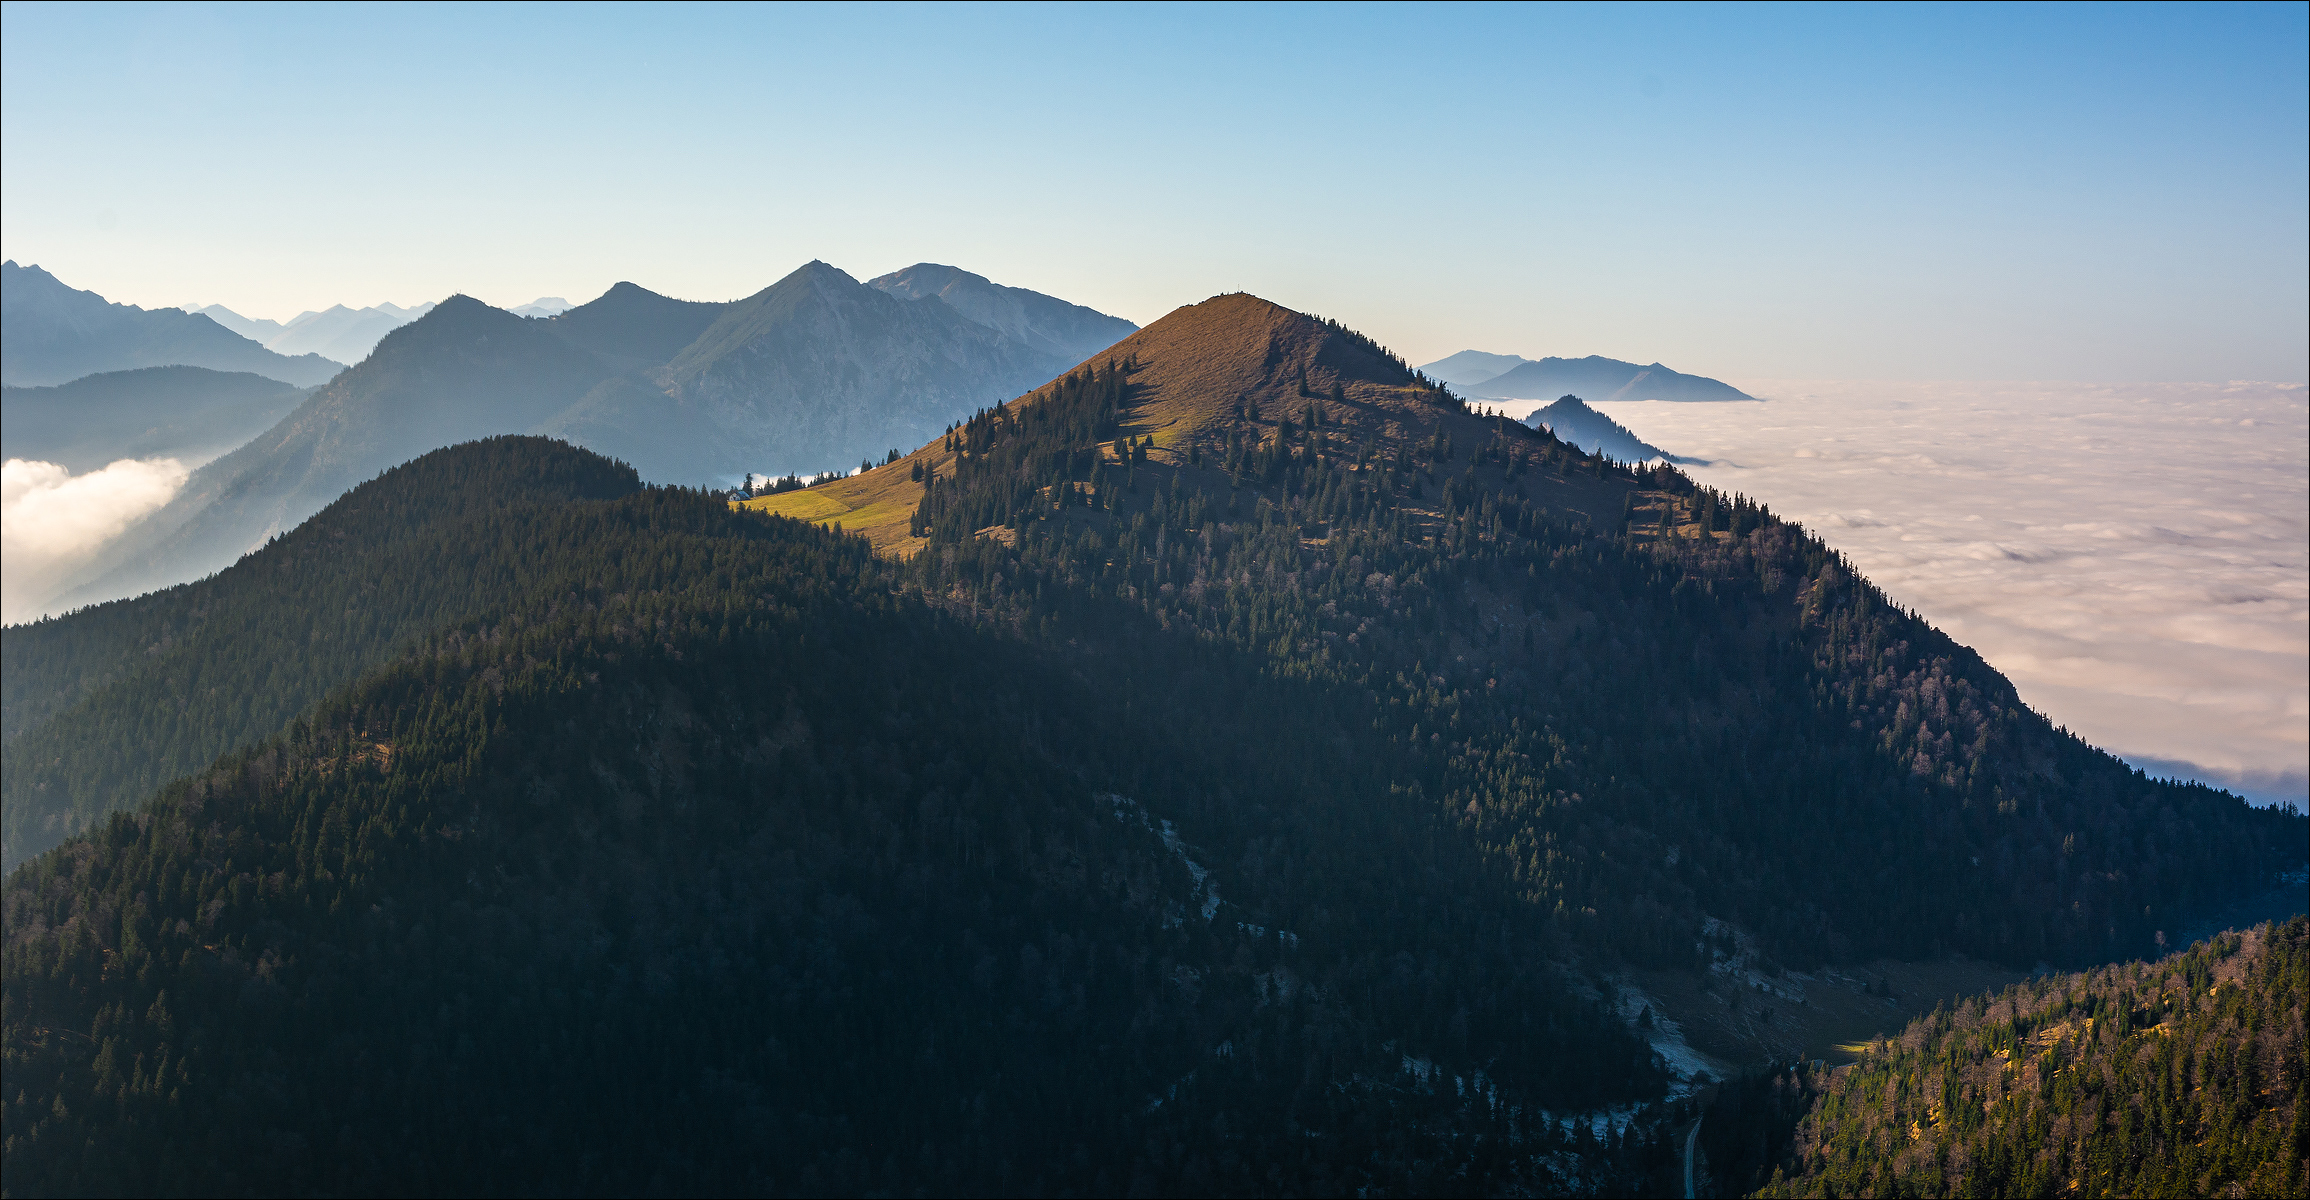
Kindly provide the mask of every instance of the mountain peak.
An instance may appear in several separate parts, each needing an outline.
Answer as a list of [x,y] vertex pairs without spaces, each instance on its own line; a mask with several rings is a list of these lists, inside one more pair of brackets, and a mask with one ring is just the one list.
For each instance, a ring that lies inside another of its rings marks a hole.
[[342,366],[313,353],[294,357],[280,354],[208,317],[172,308],[147,311],[139,306],[115,303],[94,292],[72,287],[37,265],[21,266],[9,261],[0,271],[0,380],[13,385],[58,384],[90,374],[150,366],[191,365],[226,371],[248,371],[302,386],[324,382]]

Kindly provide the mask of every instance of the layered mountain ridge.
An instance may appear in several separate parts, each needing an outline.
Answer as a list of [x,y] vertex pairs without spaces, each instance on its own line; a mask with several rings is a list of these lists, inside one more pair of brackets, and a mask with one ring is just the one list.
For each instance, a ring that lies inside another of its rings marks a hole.
[[310,353],[293,356],[279,355],[211,320],[176,309],[145,310],[137,306],[111,303],[95,293],[71,288],[37,265],[21,266],[12,261],[0,265],[0,382],[14,386],[60,385],[91,374],[157,366],[188,365],[224,372],[249,372],[301,387],[324,383],[342,369],[342,364]]
[[[526,319],[460,295],[386,334],[366,359],[246,444],[200,469],[173,500],[99,553],[62,592],[63,603],[95,603],[201,577],[292,527],[362,479],[433,448],[500,433],[549,433],[626,461],[652,479],[729,484],[755,473],[822,471],[919,442],[976,408],[1034,386],[1073,364],[964,316],[936,296],[913,301],[859,283],[834,267],[814,262],[745,300],[723,303],[680,301],[622,282],[594,301],[542,319]],[[1075,307],[1042,296],[1043,308]]]
[[[2085,965],[2142,952],[2196,909],[2300,866],[2306,820],[2201,787],[2151,780],[2045,721],[1981,658],[1885,598],[1827,546],[1757,505],[1476,410],[1355,330],[1237,293],[1180,309],[1043,385],[964,415],[913,452],[860,474],[734,506],[540,438],[501,438],[433,453],[374,481],[216,579],[13,631],[4,643],[6,785],[7,913],[8,1190],[394,1191],[453,1176],[476,1190],[870,1192],[934,1177],[963,1192],[1660,1192],[1675,1183],[1676,1126],[1663,1028],[1621,983],[1636,969],[1712,975],[1712,946],[1737,935],[1767,972],[1881,957]],[[743,344],[768,304],[719,312],[693,345]],[[511,315],[483,311],[449,341],[472,353]],[[639,1118],[598,1099],[625,1087],[663,1098]],[[1589,1132],[1613,1105],[1637,1115],[1602,1143]]]
[[75,473],[93,470],[120,459],[169,457],[199,462],[232,449],[277,422],[313,391],[247,372],[223,372],[178,365],[99,373],[56,386],[5,388],[6,423],[0,437],[0,452],[8,457],[56,463]]
[[1659,363],[1640,365],[1593,355],[1577,359],[1549,357],[1536,360],[1467,349],[1419,368],[1430,378],[1451,385],[1457,393],[1474,399],[1507,400],[1538,400],[1574,393],[1589,401],[1658,400],[1680,402],[1735,401],[1755,399],[1715,379],[1677,372]]

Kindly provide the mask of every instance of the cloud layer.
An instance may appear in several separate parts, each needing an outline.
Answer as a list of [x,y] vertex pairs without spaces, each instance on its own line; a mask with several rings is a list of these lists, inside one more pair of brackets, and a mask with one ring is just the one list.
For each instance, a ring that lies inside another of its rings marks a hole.
[[77,477],[57,464],[12,458],[0,465],[0,568],[0,621],[11,624],[38,618],[69,572],[139,518],[167,503],[185,483],[191,469],[175,458],[144,460],[123,459]]
[[1702,460],[1684,468],[1703,482],[1756,497],[1821,534],[1890,594],[1981,653],[2052,719],[2153,773],[2191,776],[2259,798],[2303,803],[2310,780],[2310,393],[2301,384],[2058,384],[1735,381],[1765,404],[1616,403],[1595,406],[1665,451]]

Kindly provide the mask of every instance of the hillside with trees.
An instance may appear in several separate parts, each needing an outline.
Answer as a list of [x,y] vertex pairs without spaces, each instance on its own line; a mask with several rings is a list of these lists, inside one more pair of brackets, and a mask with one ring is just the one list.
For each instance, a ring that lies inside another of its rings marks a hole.
[[851,478],[750,502],[863,533],[912,567],[923,589],[1096,648],[1107,618],[1071,605],[1118,603],[1288,677],[1319,679],[1362,697],[1355,738],[1386,738],[1418,766],[1394,785],[1454,822],[1569,932],[1642,964],[1691,963],[1705,914],[1751,928],[1774,959],[1790,964],[1962,953],[2015,965],[2091,963],[2149,952],[2178,919],[2302,865],[2304,820],[2206,788],[2151,779],[2046,721],[1976,654],[1894,605],[1819,540],[1747,500],[1715,493],[1666,466],[1630,469],[1512,421],[1479,415],[1353,331],[1238,294],[1181,310],[1116,345],[1112,360],[977,416],[914,454]]
[[[477,523],[437,550],[442,571],[536,561],[485,610],[442,624],[294,721],[10,874],[6,895],[6,1173],[9,1192],[510,1190],[869,1191],[931,1176],[960,1191],[1552,1190],[1574,1177],[1633,1191],[1665,1169],[1667,1149],[1649,1125],[1601,1142],[1548,1116],[1640,1098],[1660,1085],[1643,1044],[1578,987],[1544,921],[1416,806],[1378,804],[1358,780],[1374,763],[1323,738],[1330,702],[1124,613],[1114,632],[1146,640],[1147,662],[1085,665],[1058,645],[925,601],[859,542],[675,488],[494,508],[524,518]],[[444,451],[360,496],[364,506],[421,504],[420,486],[446,476],[517,480],[584,474],[590,454],[518,441]]]
[[2081,966],[2149,952],[2177,920],[2301,867],[2305,819],[2141,774],[2044,720],[1980,657],[1896,606],[1805,530],[1663,467],[1630,468],[1465,404],[1346,326],[1235,294],[1177,311],[1087,364],[856,475],[729,505],[557,444],[522,438],[443,451],[379,480],[215,582],[51,622],[8,671],[10,829],[69,812],[76,835],[14,869],[6,888],[8,1190],[194,1190],[632,1190],[869,1191],[934,1177],[961,1191],[1659,1192],[1676,1169],[1665,1067],[1608,1001],[1619,971],[1703,969],[1721,921],[1777,967],[1949,956]]
[[1761,1196],[1957,1195],[2044,1196],[2214,1195],[2300,1196],[2310,1184],[2310,1149],[2302,1122],[2310,1092],[2304,1003],[2310,996],[2310,917],[2222,935],[2158,962],[2132,962],[2079,974],[2041,977],[1995,995],[1965,999],[1870,1047],[1857,1065],[1813,1080],[1820,1091]]

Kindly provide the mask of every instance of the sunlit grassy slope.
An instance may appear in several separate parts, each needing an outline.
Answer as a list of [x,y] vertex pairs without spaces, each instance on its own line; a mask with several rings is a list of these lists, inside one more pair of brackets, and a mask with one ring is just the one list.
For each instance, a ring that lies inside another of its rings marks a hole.
[[[1434,403],[1425,389],[1382,382],[1388,375],[1360,344],[1320,321],[1247,294],[1228,294],[1174,312],[1082,364],[1133,363],[1132,397],[1121,433],[1154,439],[1142,482],[1166,488],[1176,476],[1188,488],[1225,490],[1228,481],[1216,464],[1228,436],[1268,437],[1283,420],[1302,421],[1310,406],[1320,411],[1326,432],[1345,448],[1368,443],[1378,458],[1431,439],[1439,429],[1465,449],[1494,436],[1490,419]],[[909,520],[924,491],[914,468],[950,477],[955,453],[945,449],[942,438],[891,464],[803,490],[747,501],[743,505],[865,535],[882,555],[909,556],[925,542],[909,535]],[[1528,475],[1523,485],[1543,504],[1598,522],[1619,520],[1628,483],[1574,469]],[[1047,386],[1012,403],[1031,406],[1052,394]]]

